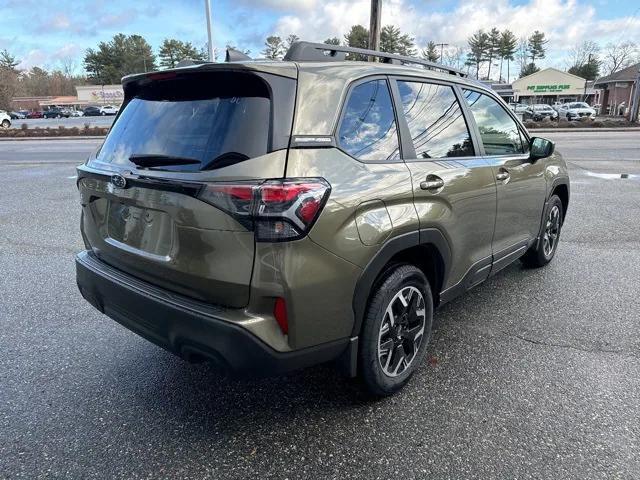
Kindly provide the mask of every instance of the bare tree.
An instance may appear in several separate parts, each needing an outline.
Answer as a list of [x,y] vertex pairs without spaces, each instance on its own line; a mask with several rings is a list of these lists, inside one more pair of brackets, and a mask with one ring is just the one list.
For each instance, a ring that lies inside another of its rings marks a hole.
[[640,51],[636,43],[629,41],[614,43],[609,43],[605,48],[603,56],[603,73],[606,75],[610,75],[631,65],[640,59]]
[[466,52],[464,48],[457,46],[452,46],[454,47],[447,48],[444,53],[444,64],[455,68],[460,69],[464,66],[464,59]]
[[569,50],[569,54],[566,63],[566,68],[576,67],[580,67],[589,63],[595,59],[597,59],[600,51],[599,45],[592,41],[588,40],[574,46]]

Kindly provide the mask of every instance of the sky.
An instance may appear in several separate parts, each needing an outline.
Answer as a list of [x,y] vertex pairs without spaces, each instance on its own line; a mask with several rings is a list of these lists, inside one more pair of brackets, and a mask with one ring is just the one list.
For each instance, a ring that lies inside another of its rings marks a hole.
[[[85,50],[119,33],[143,35],[156,50],[164,38],[170,37],[191,42],[198,47],[206,46],[205,0],[0,0],[0,49],[6,49],[21,61],[20,68],[29,68],[35,65],[51,69],[72,61],[77,72],[82,71],[82,60]],[[393,24],[414,37],[418,47],[422,47],[429,41],[464,46],[468,37],[477,29],[508,28],[519,37],[526,36],[535,30],[544,31],[549,39],[547,58],[539,65],[566,68],[567,52],[574,45],[586,40],[592,40],[601,44],[630,40],[640,43],[640,1],[625,0],[382,0],[382,25]],[[211,0],[214,46],[222,52],[228,43],[250,50],[252,55],[259,57],[266,35],[277,34],[285,37],[292,32],[304,40],[320,41],[333,36],[342,37],[354,23],[368,24],[370,0]]]

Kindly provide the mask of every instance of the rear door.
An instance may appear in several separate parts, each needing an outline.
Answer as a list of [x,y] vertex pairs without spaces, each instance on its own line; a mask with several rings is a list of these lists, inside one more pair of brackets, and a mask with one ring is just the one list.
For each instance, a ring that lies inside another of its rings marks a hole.
[[87,164],[79,168],[79,185],[83,210],[83,237],[88,248],[103,261],[123,271],[166,289],[204,301],[234,307],[247,305],[254,255],[254,235],[250,221],[251,185],[269,178],[281,178],[285,172],[286,153],[292,121],[297,69],[284,69],[281,76],[234,66],[222,69],[165,72],[139,77],[125,84],[125,102],[105,142]]
[[519,124],[501,103],[490,95],[471,89],[464,89],[463,93],[478,129],[483,151],[486,161],[490,164],[497,183],[497,213],[495,233],[493,240],[494,262],[494,272],[507,265],[522,254],[538,235],[546,192],[546,182],[544,176],[544,162],[531,162],[529,155],[528,140]]
[[492,256],[491,243],[495,222],[496,188],[492,169],[478,153],[474,138],[464,116],[457,87],[449,84],[412,78],[397,78],[394,84],[396,95],[402,135],[404,159],[411,173],[415,204],[418,214],[421,229],[437,228],[446,235],[451,251],[451,267],[443,289],[454,287],[468,288],[484,280],[489,274]]

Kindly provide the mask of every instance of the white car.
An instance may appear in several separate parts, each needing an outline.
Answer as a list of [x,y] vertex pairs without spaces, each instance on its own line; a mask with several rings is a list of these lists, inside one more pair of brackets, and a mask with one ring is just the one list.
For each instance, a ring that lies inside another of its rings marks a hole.
[[555,120],[558,116],[558,112],[553,109],[550,105],[542,104],[536,104],[531,106],[528,110],[527,114],[525,114],[525,118],[529,117],[536,121],[539,121],[548,118]]
[[11,125],[11,118],[8,113],[4,112],[5,111],[0,111],[0,126],[4,128],[9,128]]
[[70,116],[73,117],[82,117],[84,114],[82,110],[77,110],[73,109],[75,110],[70,110]]
[[116,115],[118,112],[119,108],[114,106],[108,105],[104,106],[100,106],[100,114],[104,116],[105,115]]
[[566,103],[560,106],[558,110],[558,113],[561,118],[565,116],[567,120],[571,120],[576,119],[587,117],[587,118],[594,119],[596,115],[596,111],[592,108],[585,102],[569,102],[571,103]]

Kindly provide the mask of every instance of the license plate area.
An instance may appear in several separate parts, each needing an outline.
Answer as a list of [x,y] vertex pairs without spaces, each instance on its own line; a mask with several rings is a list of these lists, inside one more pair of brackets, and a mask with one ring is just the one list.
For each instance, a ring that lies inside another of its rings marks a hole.
[[174,232],[174,225],[171,217],[165,212],[157,210],[129,205],[114,201],[110,201],[108,206],[107,241],[118,246],[126,246],[128,250],[136,250],[167,259],[172,251]]

